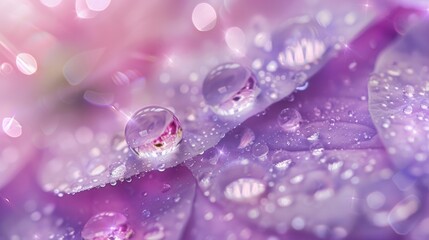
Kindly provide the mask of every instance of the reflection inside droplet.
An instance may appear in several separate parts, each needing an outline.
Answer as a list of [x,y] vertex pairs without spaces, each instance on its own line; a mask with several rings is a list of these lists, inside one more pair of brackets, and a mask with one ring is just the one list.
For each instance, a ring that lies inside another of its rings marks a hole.
[[146,107],[136,112],[128,122],[125,131],[125,137],[128,144],[134,153],[140,157],[157,157],[169,154],[175,150],[182,138],[182,129],[179,121],[175,115],[170,111],[161,107]]
[[253,105],[260,91],[257,85],[255,77],[249,69],[234,63],[227,63],[217,67],[208,74],[203,84],[203,95],[207,104],[211,106],[214,112],[220,115],[233,115],[249,108]]
[[83,239],[88,240],[113,239],[119,239],[123,240],[130,239],[133,231],[127,223],[127,218],[123,214],[112,212],[104,212],[96,215],[89,219],[85,225],[82,231],[81,235]]
[[253,178],[240,178],[230,183],[225,187],[224,194],[227,199],[232,201],[239,202],[243,202],[255,200],[265,192],[266,188],[265,184],[261,181],[257,179]]
[[295,22],[288,25],[273,35],[273,44],[275,44],[275,50],[278,51],[278,61],[283,67],[291,69],[301,69],[308,68],[310,64],[317,62],[323,55],[327,49],[327,48],[323,39],[320,35],[321,26],[316,21],[312,21],[308,19],[304,20],[300,19]]
[[285,131],[296,131],[299,127],[302,120],[301,114],[295,109],[293,108],[286,108],[282,110],[278,116],[277,121],[280,127]]

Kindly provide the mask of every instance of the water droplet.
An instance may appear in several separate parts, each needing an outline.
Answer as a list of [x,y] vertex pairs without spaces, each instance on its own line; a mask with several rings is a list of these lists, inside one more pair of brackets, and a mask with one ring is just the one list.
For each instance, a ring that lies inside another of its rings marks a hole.
[[22,135],[22,127],[18,121],[13,117],[12,118],[6,117],[7,118],[3,118],[2,124],[2,128],[5,134],[7,134],[9,137],[16,138]]
[[320,35],[320,26],[316,21],[298,19],[300,20],[290,24],[273,35],[273,43],[278,51],[278,61],[283,67],[291,69],[301,69],[306,68],[310,64],[316,63],[324,54],[327,48]]
[[257,144],[253,145],[252,152],[253,156],[257,157],[258,158],[263,158],[267,155],[269,150],[268,146],[264,143],[255,143]]
[[319,157],[323,154],[324,150],[324,148],[322,144],[317,142],[315,143],[314,143],[310,145],[310,149],[309,149],[312,155],[318,157]]
[[100,12],[105,10],[110,5],[111,1],[112,0],[86,0],[86,3],[88,7],[90,10]]
[[366,197],[366,202],[369,208],[374,209],[372,210],[377,210],[379,209],[385,204],[386,198],[384,194],[378,191],[375,191],[371,193]]
[[90,218],[83,228],[81,235],[83,239],[87,240],[110,239],[119,239],[123,240],[130,239],[133,232],[127,223],[127,218],[123,214],[112,212],[104,212],[96,215]]
[[399,68],[395,65],[396,66],[391,66],[393,67],[387,70],[387,74],[389,74],[391,76],[397,77],[401,75],[401,69]]
[[297,217],[293,218],[293,219],[291,223],[292,228],[294,228],[296,230],[300,230],[304,229],[305,225],[306,224],[304,219],[301,217]]
[[42,4],[48,7],[52,8],[57,6],[63,1],[61,0],[40,0]]
[[409,98],[413,98],[415,90],[413,86],[409,85],[407,85],[405,86],[403,91],[404,95],[405,96]]
[[217,67],[209,73],[204,81],[202,90],[204,98],[207,104],[210,105],[214,112],[220,115],[226,115],[230,116],[250,108],[254,103],[260,91],[257,85],[255,77],[249,69],[238,64],[228,63]]
[[276,169],[280,170],[284,170],[290,167],[292,163],[293,163],[290,155],[287,151],[279,150],[280,151],[276,151],[271,157],[271,160],[276,168]]
[[13,68],[11,64],[6,62],[5,62],[1,64],[0,69],[1,73],[6,74],[10,74],[13,70]]
[[171,189],[171,185],[166,183],[164,183],[162,188],[162,192],[164,193],[169,191]]
[[296,131],[299,127],[302,120],[301,114],[295,109],[293,108],[284,108],[280,113],[278,117],[277,121],[280,127],[285,131]]
[[141,157],[157,157],[166,155],[172,152],[176,149],[182,138],[182,129],[179,121],[171,111],[161,107],[146,107],[136,112],[128,122],[125,129],[125,136],[128,144],[135,154]]
[[403,112],[408,115],[411,114],[412,114],[413,110],[413,107],[411,105],[407,105],[409,106],[404,107]]
[[165,238],[165,233],[163,225],[159,224],[160,223],[155,223],[155,224],[145,227],[143,238],[143,240],[161,240]]
[[256,199],[260,196],[265,192],[266,188],[265,184],[261,181],[257,179],[253,178],[240,178],[228,184],[225,188],[224,192],[224,196],[229,200],[237,202],[241,202],[252,201]]
[[244,33],[240,28],[236,27],[231,27],[226,30],[225,37],[225,41],[230,49],[232,50],[234,54],[241,57],[245,55],[246,51],[246,37]]
[[214,28],[216,24],[217,19],[217,15],[215,10],[210,4],[206,3],[201,3],[197,5],[196,5],[193,11],[192,16],[192,21],[196,29],[200,31],[208,31]]
[[16,57],[16,65],[19,71],[26,75],[30,75],[34,74],[37,70],[37,63],[35,59],[31,54],[25,53],[19,53]]

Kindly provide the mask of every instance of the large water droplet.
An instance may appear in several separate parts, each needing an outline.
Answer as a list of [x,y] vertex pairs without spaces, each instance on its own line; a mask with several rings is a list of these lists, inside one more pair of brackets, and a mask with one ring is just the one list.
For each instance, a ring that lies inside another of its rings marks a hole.
[[231,115],[242,112],[242,111],[250,108],[254,103],[260,91],[257,85],[255,77],[249,69],[238,64],[232,63],[228,63],[216,67],[216,68],[209,73],[204,81],[203,88],[203,95],[207,104],[210,105],[214,112],[220,115]]
[[265,184],[261,181],[257,179],[253,178],[240,178],[230,183],[225,187],[224,194],[226,198],[232,201],[239,202],[243,202],[255,200],[265,192],[266,188]]
[[290,69],[302,69],[308,67],[309,64],[315,63],[323,56],[327,49],[322,37],[320,35],[320,25],[315,21],[304,18],[300,18],[285,27],[273,35],[273,43],[275,44],[275,48],[278,52],[278,62],[284,67]]
[[112,212],[104,212],[96,215],[90,218],[83,228],[81,235],[83,239],[88,240],[111,239],[119,239],[124,240],[129,239],[133,233],[133,231],[127,223],[127,218],[123,214]]
[[281,127],[286,131],[296,131],[299,127],[300,123],[302,120],[301,114],[296,110],[292,108],[284,108],[280,113],[277,120],[280,127]]
[[176,150],[182,138],[182,129],[179,121],[171,111],[161,107],[146,107],[136,112],[129,121],[125,129],[125,136],[128,144],[135,154],[136,154],[140,157],[157,157],[166,155]]

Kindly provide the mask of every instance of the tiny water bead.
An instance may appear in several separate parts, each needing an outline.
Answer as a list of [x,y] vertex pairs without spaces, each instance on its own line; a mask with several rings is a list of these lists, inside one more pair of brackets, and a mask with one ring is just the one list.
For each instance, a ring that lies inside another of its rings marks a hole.
[[279,53],[277,59],[284,68],[297,70],[309,68],[309,64],[315,63],[325,54],[327,47],[321,34],[321,27],[316,21],[306,17],[301,17],[290,23],[278,31],[273,36],[274,49]]
[[203,96],[206,102],[212,109],[218,115],[228,116],[239,113],[250,108],[254,103],[260,92],[259,88],[257,85],[257,81],[250,69],[235,63],[227,63],[218,66],[211,71],[204,80],[202,92],[203,92]]
[[299,127],[302,120],[301,114],[295,109],[293,108],[285,108],[280,112],[278,116],[277,121],[280,127],[285,131],[291,132],[296,131]]
[[127,223],[127,218],[123,214],[112,212],[102,212],[90,218],[82,230],[81,235],[84,240],[96,240],[115,239],[126,240],[131,238],[133,231]]
[[161,107],[151,106],[153,107],[147,107],[140,110],[135,113],[128,122],[125,129],[125,135],[126,141],[131,150],[139,157],[152,158],[166,155],[175,151],[182,139],[182,128],[178,119],[171,111]]

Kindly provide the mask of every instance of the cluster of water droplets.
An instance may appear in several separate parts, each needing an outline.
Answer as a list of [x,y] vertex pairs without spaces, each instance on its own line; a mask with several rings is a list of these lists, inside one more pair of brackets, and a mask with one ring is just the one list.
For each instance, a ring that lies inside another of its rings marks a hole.
[[[353,16],[349,6],[345,8],[320,11],[312,17],[305,15],[284,20],[275,28],[262,24],[266,20],[258,16],[251,20],[251,26],[231,27],[225,45],[214,53],[210,47],[197,52],[186,52],[186,58],[179,53],[168,55],[155,83],[151,84],[151,91],[146,94],[140,92],[146,85],[139,80],[131,82],[128,75],[133,75],[132,79],[144,79],[137,73],[123,70],[115,71],[111,77],[116,85],[133,88],[129,93],[132,103],[124,107],[112,102],[112,96],[101,95],[97,92],[85,92],[84,99],[91,104],[99,106],[111,106],[119,117],[105,120],[112,128],[89,133],[94,141],[71,139],[68,147],[60,146],[65,134],[68,137],[75,132],[57,132],[52,135],[51,152],[45,156],[46,162],[40,174],[40,178],[45,190],[72,193],[126,179],[143,172],[154,170],[164,170],[202,153],[220,141],[226,133],[251,116],[256,114],[274,102],[286,97],[296,90],[305,90],[308,86],[307,80],[328,60],[330,52],[340,49],[335,45],[350,40],[371,18],[373,13],[368,13],[368,18],[363,21],[345,21]],[[192,17],[195,27],[201,31],[210,31],[215,26],[217,15],[209,4],[199,4],[195,9]],[[293,132],[301,123],[299,114],[285,110],[279,121],[284,129]],[[246,45],[245,58],[230,53],[231,46],[235,46],[237,32],[254,41],[243,41]],[[266,157],[266,146],[262,143],[252,150],[254,155],[261,159]],[[211,20],[207,22],[202,21],[200,13],[206,10],[210,12]],[[61,169],[73,169],[58,179],[55,173]],[[124,121],[117,118],[131,116],[123,134]],[[248,144],[252,137],[250,132],[248,137],[243,139],[242,149]],[[66,76],[67,79],[83,79],[80,77]],[[84,124],[89,128],[92,124]],[[315,144],[314,149],[320,149]],[[199,59],[198,65],[194,60]],[[72,150],[79,147],[79,151]]]
[[429,119],[428,111],[429,107],[428,94],[429,89],[427,84],[429,80],[428,75],[429,69],[427,65],[427,58],[425,54],[429,51],[426,45],[421,38],[423,32],[428,32],[425,28],[424,23],[412,29],[410,33],[387,49],[379,58],[377,62],[376,73],[369,80],[370,104],[370,111],[379,132],[382,140],[397,166],[402,169],[406,169],[411,175],[418,176],[427,175],[426,164],[429,155],[429,148],[426,143],[429,139]]

